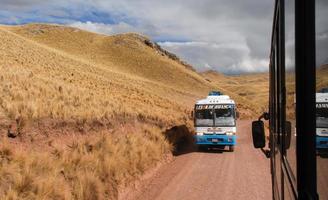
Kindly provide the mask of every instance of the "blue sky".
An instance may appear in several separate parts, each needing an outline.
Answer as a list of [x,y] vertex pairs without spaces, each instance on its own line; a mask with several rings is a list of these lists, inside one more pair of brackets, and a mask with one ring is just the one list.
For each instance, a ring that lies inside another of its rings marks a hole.
[[62,24],[109,35],[127,32],[137,32],[148,36],[166,49],[174,53],[192,65],[199,71],[214,70],[224,73],[233,74],[252,72],[263,72],[268,70],[268,62],[270,43],[273,6],[273,0],[202,0],[168,0],[164,1],[136,0],[59,0],[55,1],[29,0],[0,0],[0,24],[20,24],[41,22]]

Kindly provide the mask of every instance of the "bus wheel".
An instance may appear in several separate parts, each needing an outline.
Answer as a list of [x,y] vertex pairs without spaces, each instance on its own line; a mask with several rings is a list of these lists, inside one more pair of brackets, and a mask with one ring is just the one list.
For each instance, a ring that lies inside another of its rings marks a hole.
[[202,145],[198,145],[197,148],[198,151],[203,152],[207,150],[207,146]]
[[234,146],[229,146],[229,152],[233,152],[234,150]]

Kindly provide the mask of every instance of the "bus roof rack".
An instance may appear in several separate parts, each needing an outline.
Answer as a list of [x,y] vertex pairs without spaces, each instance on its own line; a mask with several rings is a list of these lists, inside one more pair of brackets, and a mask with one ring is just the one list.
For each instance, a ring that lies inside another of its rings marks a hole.
[[319,93],[328,93],[328,88],[323,88],[319,90]]
[[219,91],[210,91],[208,95],[209,96],[220,96],[224,94]]

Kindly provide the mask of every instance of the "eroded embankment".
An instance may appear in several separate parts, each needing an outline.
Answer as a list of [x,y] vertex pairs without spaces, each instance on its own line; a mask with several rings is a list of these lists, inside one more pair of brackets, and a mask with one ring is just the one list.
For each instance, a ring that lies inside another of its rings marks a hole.
[[[123,188],[136,180],[148,170],[154,167],[169,155],[179,149],[181,144],[187,141],[190,134],[186,126],[177,126],[167,129],[153,125],[136,121],[123,123],[103,124],[86,124],[72,128],[72,124],[55,122],[47,121],[30,123],[21,129],[21,133],[17,135],[17,129],[10,130],[17,136],[13,138],[7,137],[7,129],[1,128],[0,157],[0,195],[6,199],[114,199],[118,199],[119,188]],[[38,123],[39,127],[34,124]]]

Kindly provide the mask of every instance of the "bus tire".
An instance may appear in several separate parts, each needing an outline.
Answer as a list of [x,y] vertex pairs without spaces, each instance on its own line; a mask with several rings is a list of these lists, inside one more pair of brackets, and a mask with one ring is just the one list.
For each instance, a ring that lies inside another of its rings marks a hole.
[[197,148],[197,149],[199,152],[203,152],[207,150],[207,146],[202,145],[198,145]]
[[234,152],[234,146],[232,145],[230,146],[229,147],[229,152]]

